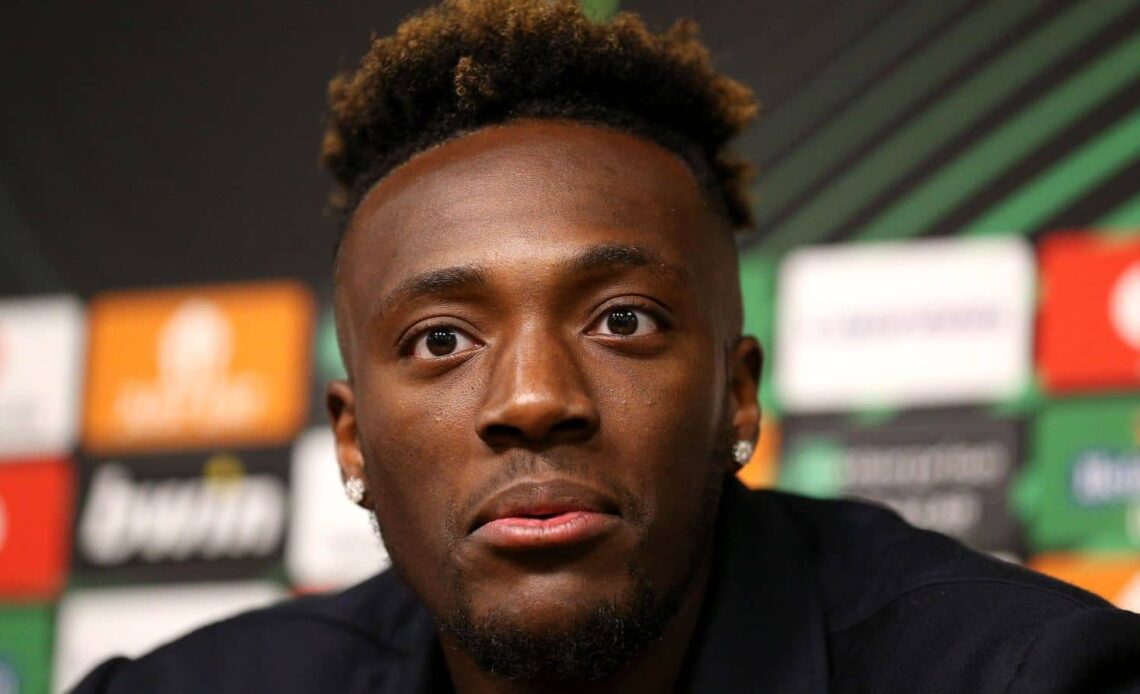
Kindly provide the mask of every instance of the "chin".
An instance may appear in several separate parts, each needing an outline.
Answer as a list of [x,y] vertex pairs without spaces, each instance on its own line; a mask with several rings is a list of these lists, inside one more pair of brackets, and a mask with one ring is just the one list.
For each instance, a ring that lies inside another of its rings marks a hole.
[[596,577],[561,573],[553,575],[533,575],[511,582],[498,590],[489,590],[469,595],[467,604],[471,617],[477,621],[496,620],[517,624],[522,629],[553,631],[572,625],[584,617],[608,609],[622,611],[637,600],[638,585],[630,576],[620,580],[604,580]]
[[531,576],[502,591],[485,591],[460,596],[457,608],[445,619],[440,620],[440,627],[485,670],[506,679],[575,682],[597,681],[612,676],[647,646],[657,640],[676,611],[678,594],[659,595],[635,574],[619,584],[592,581],[587,577],[556,575]]

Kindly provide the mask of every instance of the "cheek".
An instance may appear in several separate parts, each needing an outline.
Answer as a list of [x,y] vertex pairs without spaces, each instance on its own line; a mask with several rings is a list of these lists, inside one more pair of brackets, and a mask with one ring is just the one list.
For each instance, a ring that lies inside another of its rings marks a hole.
[[622,374],[623,386],[612,388],[603,413],[603,430],[607,431],[608,444],[622,462],[630,488],[647,503],[646,513],[657,517],[657,524],[699,513],[699,502],[711,473],[709,468],[724,469],[710,457],[710,451],[721,444],[724,414],[723,372],[712,349],[687,350],[672,359],[654,361]]
[[694,533],[706,528],[710,485],[719,485],[726,466],[712,455],[722,444],[725,405],[718,367],[714,359],[694,355],[680,368],[655,370],[653,379],[629,397],[629,407],[619,408],[622,425],[612,445],[622,448],[627,487],[642,501],[645,518],[642,550],[639,563],[646,576],[658,586],[672,586],[692,568],[704,540]]
[[414,391],[377,388],[367,408],[358,408],[359,432],[376,511],[388,550],[414,588],[426,596],[437,595],[442,586],[438,581],[448,574],[442,570],[457,532],[452,523],[466,466],[461,463],[468,456],[473,434],[469,432],[471,415],[462,398],[438,398]]

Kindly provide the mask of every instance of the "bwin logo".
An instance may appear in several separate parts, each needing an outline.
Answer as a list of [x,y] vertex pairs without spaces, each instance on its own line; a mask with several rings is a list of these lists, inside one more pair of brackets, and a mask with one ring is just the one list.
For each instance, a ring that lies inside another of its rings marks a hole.
[[245,474],[239,461],[229,456],[217,456],[207,463],[204,476],[186,479],[135,480],[128,468],[118,463],[106,463],[95,471],[78,532],[80,552],[93,564],[107,566],[136,562],[151,563],[200,559],[207,560],[267,557],[278,547],[284,533],[287,497],[283,481],[271,475]]

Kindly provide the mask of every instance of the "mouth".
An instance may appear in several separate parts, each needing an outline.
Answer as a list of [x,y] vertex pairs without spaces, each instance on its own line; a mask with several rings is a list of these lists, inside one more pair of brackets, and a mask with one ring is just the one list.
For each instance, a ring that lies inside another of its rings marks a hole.
[[616,529],[621,520],[617,503],[610,497],[588,486],[569,480],[548,480],[517,483],[496,494],[481,507],[468,530],[470,538],[500,550],[525,551],[571,546],[596,540]]

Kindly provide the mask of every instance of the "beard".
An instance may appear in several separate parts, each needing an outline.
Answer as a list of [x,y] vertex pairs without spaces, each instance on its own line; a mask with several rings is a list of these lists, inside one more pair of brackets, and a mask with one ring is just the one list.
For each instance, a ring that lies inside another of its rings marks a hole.
[[[578,601],[577,616],[557,629],[540,629],[508,610],[498,610],[482,615],[475,614],[465,578],[456,570],[450,577],[451,609],[432,615],[439,631],[470,656],[483,671],[509,681],[570,685],[603,681],[615,675],[648,648],[660,640],[712,554],[713,539],[723,487],[729,475],[725,470],[725,461],[731,460],[733,439],[731,422],[724,420],[717,433],[715,447],[706,463],[708,471],[696,514],[678,543],[678,552],[684,553],[683,571],[668,585],[658,585],[649,580],[636,558],[644,554],[646,539],[627,566],[619,568],[627,574],[629,589],[619,596],[601,599],[587,606]],[[402,545],[394,541],[386,547],[395,571],[408,587],[416,585],[406,573]],[[510,462],[504,476],[508,478],[527,472],[536,464],[530,456]],[[627,493],[620,494],[636,523],[643,522],[643,503]],[[374,530],[384,543],[383,521],[373,508]],[[572,461],[557,461],[560,468],[575,470]],[[457,538],[457,523],[449,518],[450,533]],[[375,506],[384,504],[378,493]]]
[[439,622],[439,627],[485,671],[507,680],[570,683],[588,683],[606,679],[614,674],[648,646],[660,639],[665,627],[676,612],[688,585],[681,585],[661,596],[644,577],[636,577],[629,595],[624,598],[601,601],[580,611],[578,617],[563,628],[539,632],[517,619],[496,613],[477,619],[473,618],[469,605],[464,599],[447,618]]
[[[660,586],[652,584],[635,560],[624,568],[631,588],[622,595],[579,607],[576,617],[560,628],[539,630],[514,614],[498,611],[475,617],[465,582],[458,574],[452,576],[453,610],[448,614],[435,617],[442,634],[448,636],[485,671],[507,680],[567,684],[598,682],[612,677],[641,653],[658,641],[688,595],[695,579],[707,559],[725,477],[719,464],[713,464],[706,482],[698,513],[689,529],[684,572],[669,585]],[[713,454],[715,461],[727,460],[731,449],[731,435],[726,426],[722,444]]]

